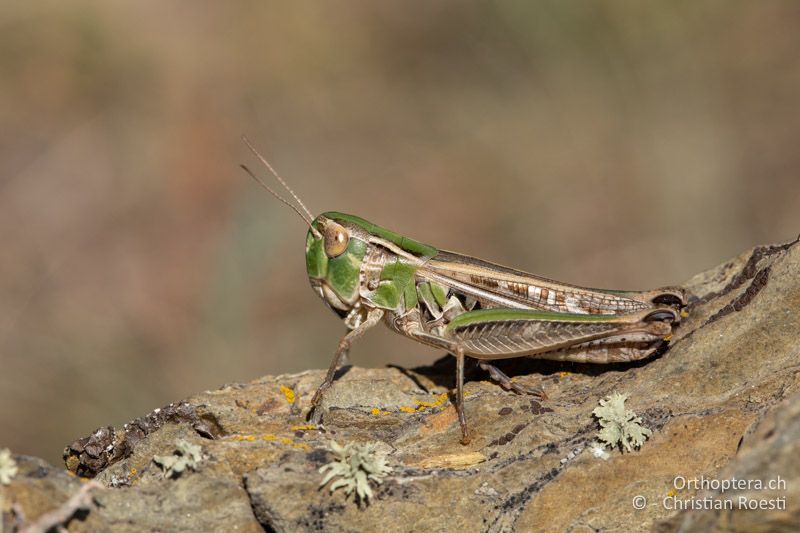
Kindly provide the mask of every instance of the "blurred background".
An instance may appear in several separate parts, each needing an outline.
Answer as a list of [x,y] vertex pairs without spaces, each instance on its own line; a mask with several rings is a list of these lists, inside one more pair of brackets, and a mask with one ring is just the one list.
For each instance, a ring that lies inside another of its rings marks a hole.
[[[225,383],[327,366],[344,327],[308,287],[303,254],[305,227],[295,214],[262,191],[237,167],[239,163],[257,164],[238,138],[247,133],[316,213],[332,209],[355,214],[425,242],[569,282],[601,287],[646,288],[677,283],[754,245],[789,240],[800,232],[800,3],[795,1],[575,2],[298,2],[76,2],[0,2],[0,445],[59,463],[63,446],[103,425],[118,425],[169,402]],[[425,364],[442,354],[378,328],[353,348],[350,361],[365,366]]]

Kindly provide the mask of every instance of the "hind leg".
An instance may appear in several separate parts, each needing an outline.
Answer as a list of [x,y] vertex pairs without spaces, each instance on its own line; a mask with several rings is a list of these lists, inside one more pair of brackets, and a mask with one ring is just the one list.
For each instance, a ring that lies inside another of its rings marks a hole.
[[484,361],[479,361],[480,368],[488,372],[491,379],[507,390],[511,390],[517,393],[536,396],[541,399],[547,399],[547,396],[541,388],[533,388],[524,386],[514,382],[504,373],[496,367]]

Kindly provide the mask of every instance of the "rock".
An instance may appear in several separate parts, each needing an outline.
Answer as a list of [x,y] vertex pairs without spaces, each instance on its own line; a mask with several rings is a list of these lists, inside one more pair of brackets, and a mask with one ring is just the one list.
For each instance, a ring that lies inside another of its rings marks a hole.
[[[790,530],[800,522],[800,464],[796,460],[800,439],[800,349],[796,340],[800,325],[800,249],[795,243],[757,248],[688,281],[689,311],[664,353],[647,361],[598,366],[519,359],[502,363],[502,369],[526,386],[543,386],[550,400],[542,401],[506,392],[477,373],[467,385],[466,412],[474,436],[470,444],[462,447],[457,419],[448,392],[453,385],[454,365],[449,357],[423,368],[344,369],[326,397],[322,428],[309,426],[306,417],[311,396],[325,374],[321,370],[265,378],[196,395],[118,428],[105,427],[67,447],[64,455],[69,471],[96,479],[108,488],[96,493],[97,508],[68,522],[69,530],[223,530],[262,531],[417,530],[498,531],[619,529],[671,531],[704,530],[763,531]],[[328,448],[331,438],[340,443],[378,441],[394,469],[366,503],[320,485],[319,467],[333,460]],[[6,501],[17,502],[28,520],[62,504],[82,483],[78,478],[31,459],[21,459],[21,472],[4,491]],[[599,426],[591,411],[612,391],[629,394],[628,404],[654,433],[638,452],[609,451],[606,460],[594,451]],[[151,458],[172,453],[179,438],[201,446],[204,457],[197,469],[167,480]],[[761,510],[679,509],[680,502],[737,501],[739,496],[775,502],[784,497],[785,508]],[[732,480],[783,480],[785,485],[769,489],[705,490],[703,482]],[[12,520],[9,503],[4,506],[4,522],[9,528]]]
[[[722,480],[739,480],[738,484],[727,490],[719,489],[701,490],[696,498],[725,502],[728,508],[713,512],[705,510],[686,510],[658,524],[658,531],[741,531],[756,532],[797,531],[800,517],[800,464],[797,458],[800,453],[800,395],[794,395],[769,412],[767,416],[756,425],[755,430],[744,437],[737,459],[726,466],[717,476]],[[760,486],[746,483],[749,479],[765,482]],[[763,505],[768,509],[760,510],[757,505]]]

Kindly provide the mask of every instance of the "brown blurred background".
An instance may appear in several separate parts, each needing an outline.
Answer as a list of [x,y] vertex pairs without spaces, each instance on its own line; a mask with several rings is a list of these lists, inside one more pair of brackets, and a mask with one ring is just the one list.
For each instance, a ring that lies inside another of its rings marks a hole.
[[[766,2],[460,2],[101,2],[0,2],[0,445],[58,462],[62,446],[104,424],[119,424],[193,392],[259,376],[327,366],[343,326],[308,287],[303,258],[304,226],[297,216],[256,187],[236,165],[255,162],[238,138],[246,132],[316,212],[333,209],[356,214],[420,240],[566,281],[597,286],[643,288],[679,282],[758,243],[788,240],[800,232],[800,3],[793,0]],[[355,347],[350,359],[360,366],[432,362],[438,353],[379,329]]]

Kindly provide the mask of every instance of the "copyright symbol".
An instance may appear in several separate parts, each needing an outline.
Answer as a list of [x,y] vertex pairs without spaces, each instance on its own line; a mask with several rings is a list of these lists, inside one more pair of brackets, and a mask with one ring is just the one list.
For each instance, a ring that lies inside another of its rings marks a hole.
[[641,495],[635,495],[632,500],[632,505],[634,509],[640,510],[645,508],[647,504],[647,500],[645,496]]

